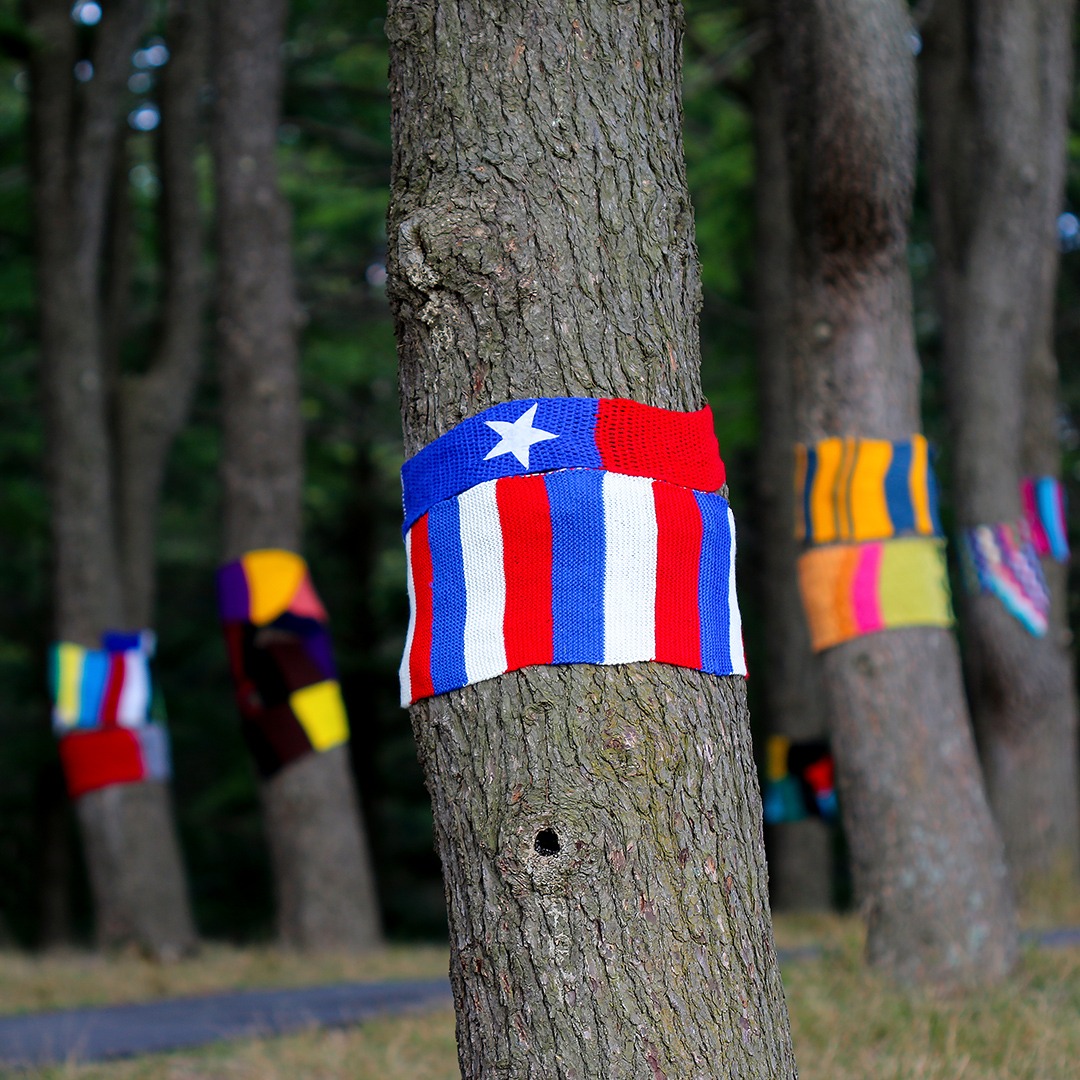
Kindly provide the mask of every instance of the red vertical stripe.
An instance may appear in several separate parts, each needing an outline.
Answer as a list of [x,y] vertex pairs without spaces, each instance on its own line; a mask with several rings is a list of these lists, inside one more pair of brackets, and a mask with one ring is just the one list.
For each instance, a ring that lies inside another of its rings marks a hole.
[[496,497],[503,537],[503,552],[506,592],[504,630],[507,670],[514,670],[530,664],[551,664],[553,659],[552,572],[552,530],[547,489],[543,475],[535,474],[521,477],[504,478],[497,482]]
[[701,641],[699,595],[699,581],[703,528],[700,511],[692,490],[656,481],[652,486],[657,520],[656,660],[694,668],[701,667]]
[[122,690],[125,673],[125,661],[122,653],[110,653],[109,658],[109,667],[102,698],[101,709],[99,718],[104,727],[116,726],[119,702]]
[[428,518],[426,514],[417,520],[410,531],[410,544],[411,548],[410,567],[416,606],[415,621],[409,664],[412,701],[434,695],[431,671],[431,660],[433,633],[433,567],[429,541]]

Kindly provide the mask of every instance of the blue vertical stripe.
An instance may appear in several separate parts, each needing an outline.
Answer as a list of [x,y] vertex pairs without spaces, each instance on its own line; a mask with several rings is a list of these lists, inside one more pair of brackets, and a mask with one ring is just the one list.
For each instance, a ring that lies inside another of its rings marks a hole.
[[109,670],[109,655],[101,650],[87,650],[84,655],[80,694],[80,702],[79,727],[98,726],[101,708]]
[[940,518],[940,501],[939,490],[934,470],[934,460],[936,453],[933,447],[929,447],[927,456],[928,462],[926,480],[929,512],[935,536],[944,535]]
[[885,477],[885,495],[888,511],[892,521],[894,535],[915,529],[914,507],[910,485],[910,477],[912,458],[911,444],[907,441],[894,443],[891,463]]
[[547,473],[545,478],[551,513],[553,549],[553,663],[587,662],[602,663],[604,656],[604,625],[605,537],[602,471],[576,470]]
[[802,497],[804,524],[804,538],[808,543],[814,536],[814,530],[811,512],[811,498],[813,485],[817,469],[817,453],[814,447],[806,446],[806,471]]
[[1034,482],[1035,501],[1039,519],[1047,536],[1051,556],[1058,561],[1064,562],[1069,560],[1069,546],[1068,537],[1064,529],[1064,490],[1057,479],[1050,476],[1036,478]]
[[432,681],[436,694],[467,685],[464,650],[464,637],[467,599],[460,531],[460,517],[457,499],[448,499],[430,508],[428,522],[433,572],[433,633],[431,667]]
[[[721,496],[695,491],[695,496],[702,518],[703,530],[698,594],[701,632],[702,670],[716,674],[730,674],[732,668],[729,609],[729,594],[733,584],[730,580],[731,538],[729,526],[727,501]],[[810,468],[808,459],[808,480],[810,475]]]

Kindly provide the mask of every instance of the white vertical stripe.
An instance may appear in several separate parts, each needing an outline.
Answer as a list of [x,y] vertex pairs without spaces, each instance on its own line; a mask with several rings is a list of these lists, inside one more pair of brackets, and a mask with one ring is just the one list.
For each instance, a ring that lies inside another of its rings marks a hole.
[[733,674],[745,675],[747,671],[743,642],[741,618],[737,597],[735,566],[736,546],[736,534],[734,517],[729,505],[727,512],[730,538],[730,557],[728,587],[729,625],[729,636],[731,659],[731,670]]
[[402,707],[406,707],[412,702],[410,659],[417,617],[415,588],[413,578],[412,555],[412,527],[405,535],[406,565],[406,578],[410,612],[403,657],[399,669],[399,680]]
[[148,717],[150,698],[150,683],[147,657],[142,652],[134,650],[128,650],[123,653],[123,680],[117,706],[117,721],[120,726],[135,727],[145,723]]
[[603,477],[603,495],[606,550],[604,576],[604,664],[654,660],[655,656],[655,618],[657,551],[657,527],[651,479],[608,472]]
[[466,611],[464,637],[464,654],[466,673],[470,683],[500,675],[506,670],[504,623],[506,589],[501,528],[496,498],[496,480],[477,485],[459,496],[460,531],[466,593]]

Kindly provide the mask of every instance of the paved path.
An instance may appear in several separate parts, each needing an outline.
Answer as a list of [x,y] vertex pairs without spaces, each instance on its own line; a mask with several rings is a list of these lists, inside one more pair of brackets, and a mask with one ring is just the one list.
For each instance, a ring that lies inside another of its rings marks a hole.
[[[351,984],[280,990],[261,990],[170,999],[158,1002],[79,1009],[0,1017],[0,1066],[31,1067],[64,1062],[88,1062],[184,1049],[219,1041],[286,1034],[314,1027],[342,1027],[384,1015],[451,1005],[449,981],[443,978],[433,980]],[[1080,947],[1080,927],[1024,933],[1024,943],[1049,947]],[[816,956],[823,951],[816,945],[778,951],[781,964]]]
[[386,1014],[451,1005],[452,1000],[447,978],[433,980],[342,985],[284,990],[262,990],[179,998],[144,1004],[122,1005],[0,1017],[0,1065],[30,1067],[72,1061],[87,1062],[184,1049],[219,1041],[286,1034],[313,1027],[341,1027]]

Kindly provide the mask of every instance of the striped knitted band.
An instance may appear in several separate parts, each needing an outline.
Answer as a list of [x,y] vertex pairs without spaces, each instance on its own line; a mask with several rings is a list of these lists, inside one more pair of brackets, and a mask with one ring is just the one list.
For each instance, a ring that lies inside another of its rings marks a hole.
[[941,536],[938,508],[938,491],[932,471],[928,443],[923,435],[913,435],[910,440],[895,442],[881,440],[832,437],[811,446],[795,445],[795,505],[796,538],[811,544],[887,539],[907,534]]
[[828,743],[824,740],[793,741],[784,735],[771,735],[767,740],[765,779],[762,792],[764,819],[769,825],[802,820],[814,816],[829,820],[835,819],[838,809],[834,778],[834,763]]
[[327,613],[314,588],[305,559],[295,553],[279,549],[265,549],[249,552],[218,570],[219,605],[245,740],[261,775],[268,778],[287,765],[313,751],[325,751],[349,741],[349,726],[332,655]]
[[1048,556],[1059,562],[1068,562],[1070,553],[1069,547],[1064,486],[1055,476],[1025,477],[1021,482],[1021,497],[1024,517],[1036,555]]
[[726,482],[709,406],[692,413],[675,412],[624,399],[564,398],[532,398],[499,403],[464,421],[419,451],[403,465],[404,534],[432,506],[491,479],[570,468],[587,468],[655,479],[702,491],[716,491]]
[[837,545],[811,549],[798,558],[799,587],[808,621],[813,651],[821,651],[861,635],[907,626],[951,626],[952,615],[943,539],[906,538],[858,545]]
[[960,531],[960,551],[966,586],[971,593],[984,593],[996,596],[1010,613],[1034,636],[1042,636],[1047,632],[1050,606],[1050,595],[1038,556],[1024,525],[1003,524],[982,525]]
[[[640,470],[651,469],[648,455],[655,452],[657,478],[595,468],[567,468],[538,472],[539,458],[518,463],[520,475],[491,478],[430,506],[406,531],[410,621],[400,673],[402,705],[535,664],[665,662],[722,675],[746,673],[734,576],[735,537],[733,517],[724,497],[665,479],[673,475],[707,483],[722,482],[724,474],[711,425],[693,438],[686,433],[709,413],[673,414],[631,403],[600,401],[594,412],[629,404],[624,414],[656,423],[651,433],[640,433],[641,445],[626,441],[619,461]],[[569,402],[572,416],[584,399],[530,399],[507,411],[506,427],[544,415],[533,406]],[[679,463],[655,431],[681,432],[687,465]],[[479,445],[459,444],[482,461],[494,439]],[[457,477],[467,474],[467,465],[450,461],[447,468]],[[555,429],[561,412],[552,408],[545,423]],[[561,429],[551,431],[551,441],[562,437]],[[626,439],[639,437],[625,427]]]

